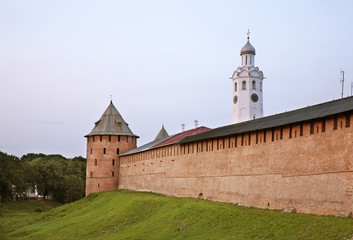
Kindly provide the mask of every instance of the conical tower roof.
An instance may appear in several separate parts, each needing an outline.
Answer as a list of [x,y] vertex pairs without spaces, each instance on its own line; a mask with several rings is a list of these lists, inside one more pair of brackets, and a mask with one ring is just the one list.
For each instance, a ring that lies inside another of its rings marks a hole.
[[162,125],[162,127],[158,134],[154,140],[158,140],[167,138],[168,137],[170,136],[168,134],[164,127],[164,125]]
[[95,123],[95,126],[89,134],[85,136],[85,137],[97,135],[121,135],[139,137],[135,135],[134,135],[116,108],[111,101],[108,107],[103,114],[100,119],[100,120]]

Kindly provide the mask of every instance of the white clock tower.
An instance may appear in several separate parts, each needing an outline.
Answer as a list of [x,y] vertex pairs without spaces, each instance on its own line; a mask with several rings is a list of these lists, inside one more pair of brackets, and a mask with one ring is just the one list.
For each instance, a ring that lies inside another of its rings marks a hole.
[[240,57],[241,55],[241,66],[237,68],[234,72],[232,76],[233,88],[233,106],[232,123],[236,123],[250,120],[258,118],[263,117],[263,81],[264,77],[262,71],[259,70],[259,68],[254,66],[255,56],[255,48],[250,44],[249,40],[249,36],[250,32],[248,31],[247,43],[245,45],[241,50]]

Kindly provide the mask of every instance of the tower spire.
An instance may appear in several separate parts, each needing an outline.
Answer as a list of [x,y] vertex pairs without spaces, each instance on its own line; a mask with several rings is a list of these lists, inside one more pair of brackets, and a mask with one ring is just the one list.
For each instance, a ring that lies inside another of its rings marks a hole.
[[248,41],[250,37],[249,36],[251,32],[250,32],[248,28],[247,37],[247,39]]

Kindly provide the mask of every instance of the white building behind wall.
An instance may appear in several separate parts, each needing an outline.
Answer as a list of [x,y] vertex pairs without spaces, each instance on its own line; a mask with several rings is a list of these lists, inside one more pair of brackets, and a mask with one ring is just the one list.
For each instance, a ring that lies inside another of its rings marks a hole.
[[236,123],[246,121],[257,118],[263,117],[263,81],[264,77],[262,71],[260,71],[258,67],[255,67],[255,48],[250,44],[249,37],[249,32],[248,35],[248,39],[246,44],[241,50],[240,57],[241,55],[241,66],[237,68],[234,72],[232,77],[233,87],[233,102],[232,123]]

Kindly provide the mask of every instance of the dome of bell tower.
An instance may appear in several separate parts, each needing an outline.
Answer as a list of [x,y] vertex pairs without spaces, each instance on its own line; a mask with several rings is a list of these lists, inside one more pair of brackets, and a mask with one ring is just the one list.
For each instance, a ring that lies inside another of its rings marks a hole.
[[243,47],[241,50],[241,51],[240,55],[247,54],[251,54],[255,55],[255,48],[253,47],[249,41],[249,37],[247,41],[247,42]]

